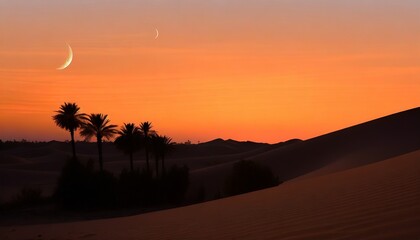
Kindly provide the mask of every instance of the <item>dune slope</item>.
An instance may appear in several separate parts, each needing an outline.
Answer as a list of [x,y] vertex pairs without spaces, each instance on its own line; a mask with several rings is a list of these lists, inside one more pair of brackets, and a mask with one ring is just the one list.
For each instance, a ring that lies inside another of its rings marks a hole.
[[379,161],[420,149],[420,108],[416,108],[409,110],[397,113],[337,131],[304,141],[286,148],[280,148],[255,156],[250,159],[268,164],[274,169],[278,170],[280,175],[286,180],[290,179],[315,170],[328,165],[335,164],[334,168],[330,167],[330,172],[332,172],[359,166]]
[[[420,149],[420,108],[416,108],[387,116],[327,134],[307,140],[286,145],[280,145],[275,149],[249,156],[243,159],[259,162],[270,167],[276,175],[285,181],[293,179],[314,172],[309,176],[316,176],[335,172],[384,160],[396,156],[415,151]],[[222,164],[204,169],[200,169],[192,173],[192,189],[196,189],[201,185],[205,187],[211,199],[213,194],[219,191],[232,167],[233,162]]]

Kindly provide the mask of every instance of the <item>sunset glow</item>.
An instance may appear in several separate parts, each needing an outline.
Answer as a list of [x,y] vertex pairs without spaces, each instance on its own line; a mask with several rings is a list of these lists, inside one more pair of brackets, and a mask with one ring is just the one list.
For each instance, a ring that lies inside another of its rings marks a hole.
[[[170,136],[176,141],[207,141],[218,137],[274,143],[292,138],[306,139],[396,112],[420,106],[420,2],[411,0],[399,1],[335,1],[331,0],[313,1],[186,1],[40,1],[7,0],[0,3],[0,139],[68,140],[68,133],[54,125],[51,117],[63,102],[76,102],[84,113],[107,113],[113,124],[121,125],[128,122],[151,121],[158,131]],[[66,42],[73,48],[73,62],[65,70],[55,70],[65,62],[68,52]],[[155,40],[157,28],[159,35]]]

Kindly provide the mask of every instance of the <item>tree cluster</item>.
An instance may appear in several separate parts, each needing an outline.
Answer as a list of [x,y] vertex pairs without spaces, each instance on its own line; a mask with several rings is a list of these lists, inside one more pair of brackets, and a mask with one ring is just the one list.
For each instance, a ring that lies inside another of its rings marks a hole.
[[[182,201],[189,182],[189,168],[185,167],[172,166],[167,172],[165,165],[165,158],[172,149],[173,145],[172,139],[164,135],[160,135],[154,130],[151,122],[146,121],[141,123],[137,126],[133,123],[126,123],[118,130],[118,126],[111,124],[108,115],[99,113],[86,114],[81,112],[76,103],[64,103],[52,118],[56,125],[70,132],[73,157],[68,162],[62,171],[56,191],[54,196],[60,204],[67,208],[86,209],[136,205],[146,206],[148,205],[178,203]],[[130,164],[130,171],[124,169],[118,178],[104,170],[102,144],[105,139],[109,140],[116,137],[114,143],[117,148],[129,156]],[[74,137],[75,133],[79,128],[81,136],[88,140],[96,138],[100,171],[94,171],[93,162],[84,164],[77,159]],[[133,154],[143,148],[145,152],[146,166],[143,170],[134,167]],[[150,154],[155,158],[155,169],[153,170],[149,162]]]
[[189,170],[185,165],[184,167],[172,166],[167,173],[159,178],[155,178],[146,169],[142,171],[138,170],[130,171],[123,169],[118,178],[106,171],[95,171],[93,167],[93,161],[84,164],[77,159],[71,158],[66,164],[62,170],[54,196],[55,201],[62,207],[66,209],[79,210],[94,210],[111,209],[133,207],[154,207],[179,204],[184,201],[184,196],[188,187],[189,181]]
[[97,143],[99,166],[100,170],[103,171],[103,158],[102,143],[104,139],[109,140],[116,136],[114,143],[119,149],[129,156],[130,164],[130,170],[134,172],[133,154],[143,148],[145,149],[146,167],[148,173],[152,171],[149,160],[151,154],[153,154],[155,162],[155,168],[154,172],[157,178],[161,174],[165,174],[165,158],[172,148],[173,144],[171,137],[160,135],[154,130],[151,122],[146,121],[141,123],[137,126],[133,123],[126,123],[118,130],[118,126],[111,124],[107,114],[97,113],[87,114],[80,112],[80,109],[76,103],[64,103],[52,118],[56,125],[70,132],[72,148],[73,158],[76,159],[76,150],[74,136],[76,131],[80,128],[80,135],[89,140],[94,137]]

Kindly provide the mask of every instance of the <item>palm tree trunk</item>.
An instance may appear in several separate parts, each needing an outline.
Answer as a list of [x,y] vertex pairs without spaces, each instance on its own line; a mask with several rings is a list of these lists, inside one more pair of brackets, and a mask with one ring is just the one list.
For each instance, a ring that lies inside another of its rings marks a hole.
[[165,156],[163,153],[161,158],[162,162],[162,176],[164,176],[166,171],[165,170],[164,159],[165,161]]
[[133,171],[133,153],[131,150],[129,155],[130,159],[130,167],[132,173]]
[[159,159],[156,155],[155,159],[156,169],[156,178],[158,178],[159,174],[159,164],[158,163]]
[[146,139],[145,151],[146,157],[147,171],[150,172],[149,157],[149,153],[148,142]]
[[72,128],[70,131],[71,137],[71,141],[72,149],[73,159],[76,159],[76,153],[75,146],[74,135],[74,131]]
[[102,173],[103,169],[103,165],[102,152],[102,138],[98,136],[97,139],[98,152],[99,158],[99,162],[100,170]]

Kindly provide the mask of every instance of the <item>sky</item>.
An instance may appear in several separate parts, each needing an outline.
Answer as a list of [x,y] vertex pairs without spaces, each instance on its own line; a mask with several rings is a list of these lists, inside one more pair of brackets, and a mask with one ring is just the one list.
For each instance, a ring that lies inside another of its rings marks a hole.
[[[124,123],[150,121],[158,132],[172,137],[175,142],[202,142],[217,138],[258,141],[273,143],[293,138],[307,139],[390,114],[420,106],[420,2],[416,0],[395,1],[387,0],[286,0],[220,1],[180,0],[122,1],[76,0],[72,1],[52,0],[0,0],[0,139],[65,140],[69,138],[69,133],[55,126],[51,117],[63,102],[76,102],[84,113],[106,113],[112,123],[120,126]],[[67,43],[72,47],[74,56],[71,66],[63,70],[56,69],[64,63],[68,54]],[[156,28],[160,36],[155,40]]]

